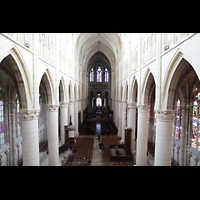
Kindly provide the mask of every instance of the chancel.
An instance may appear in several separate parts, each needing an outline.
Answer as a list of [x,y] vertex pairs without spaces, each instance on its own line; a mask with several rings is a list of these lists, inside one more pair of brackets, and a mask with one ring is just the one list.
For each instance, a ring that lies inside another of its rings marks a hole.
[[0,166],[115,166],[200,166],[200,80],[200,33],[195,33],[0,33]]

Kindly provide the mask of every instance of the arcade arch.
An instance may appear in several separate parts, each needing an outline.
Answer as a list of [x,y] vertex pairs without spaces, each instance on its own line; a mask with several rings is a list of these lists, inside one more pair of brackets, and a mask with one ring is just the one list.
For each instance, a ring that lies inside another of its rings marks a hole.
[[[23,147],[24,145],[23,152],[26,150],[26,146],[27,142],[26,137],[27,132],[23,125],[25,117],[22,112],[29,108],[30,95],[29,97],[30,92],[27,87],[29,84],[24,75],[28,73],[24,71],[23,63],[21,62],[22,58],[20,58],[16,49],[12,48],[7,55],[7,56],[2,59],[0,65],[0,88],[1,110],[1,139],[0,146],[4,146],[5,149],[8,145],[10,148],[5,151],[5,156],[1,157],[0,161],[2,165],[17,165],[21,163],[22,155],[22,136],[23,138]],[[23,156],[26,158],[24,160],[26,161],[27,156]],[[6,161],[4,160],[6,157]],[[29,152],[29,150],[26,151]]]

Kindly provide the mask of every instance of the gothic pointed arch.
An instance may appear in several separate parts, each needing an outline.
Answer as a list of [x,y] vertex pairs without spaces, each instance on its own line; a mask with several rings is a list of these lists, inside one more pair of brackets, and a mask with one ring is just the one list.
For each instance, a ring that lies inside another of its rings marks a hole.
[[50,78],[50,74],[48,68],[45,73],[43,75],[40,82],[40,87],[42,87],[44,91],[46,99],[46,103],[48,104],[52,104],[54,103],[53,100],[54,99],[53,96],[53,92],[52,79]]
[[137,103],[137,97],[138,85],[136,77],[134,75],[134,78],[133,78],[130,90],[130,96],[129,94],[130,97],[129,102],[132,102]]
[[[200,77],[200,71],[196,61],[194,57],[190,55],[190,54],[187,50],[180,48],[178,48],[172,57],[172,58],[170,61],[165,74],[162,85],[161,84],[162,98],[161,100],[163,109],[165,109],[168,107],[172,107],[167,105],[171,104],[171,105],[173,104],[170,99],[169,97],[170,93],[168,93],[173,91],[171,90],[169,92],[170,86],[170,85],[172,86],[177,80],[178,82],[177,77],[180,75],[177,73],[180,73],[182,69],[182,68],[179,67],[185,63],[186,64],[184,61],[185,61],[193,68],[199,79]],[[170,88],[172,89],[172,87]]]
[[74,101],[74,89],[71,81],[70,79],[69,86],[68,94],[69,96],[69,102],[72,101]]
[[150,105],[150,100],[152,92],[155,90],[155,79],[153,75],[150,70],[149,68],[146,73],[146,76],[145,76],[143,85],[142,90],[142,97],[141,102],[142,102],[146,105]]
[[32,85],[30,77],[27,69],[26,64],[18,49],[13,45],[11,46],[13,47],[7,47],[7,49],[5,49],[5,52],[1,54],[0,59],[1,61],[0,66],[1,64],[1,69],[8,75],[10,79],[13,83],[18,91],[20,99],[21,105],[21,109],[29,109],[27,108],[31,107],[32,97],[32,93],[30,85]]
[[65,102],[66,100],[65,95],[65,91],[63,77],[60,79],[59,86],[59,102]]

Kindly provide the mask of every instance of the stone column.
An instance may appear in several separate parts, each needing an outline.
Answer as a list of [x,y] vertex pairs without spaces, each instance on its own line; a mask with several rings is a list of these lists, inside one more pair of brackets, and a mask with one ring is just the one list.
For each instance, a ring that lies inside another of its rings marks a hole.
[[121,126],[122,130],[122,138],[121,142],[125,142],[125,124],[126,126],[125,121],[126,107],[126,102],[124,101],[121,102],[122,110],[122,116],[121,114],[122,119],[121,117],[122,123],[122,128]]
[[[9,159],[9,166],[12,166],[13,164],[13,159],[12,161],[13,155],[13,137],[12,133],[13,123],[15,126],[15,118],[13,118],[13,115],[12,110],[13,112],[12,105],[12,101],[9,101],[5,103],[5,123],[6,121],[5,126],[6,124],[5,129],[5,131],[6,129],[8,133],[6,137],[5,142],[6,143],[11,147],[10,149],[9,156],[10,154]],[[16,140],[16,133],[14,136]],[[16,146],[16,143],[15,144]]]
[[68,115],[68,108],[69,104],[66,102],[60,102],[60,126],[61,140],[61,144],[62,146],[65,142],[65,133],[64,126],[69,124]]
[[147,105],[138,105],[138,120],[137,137],[137,142],[136,159],[136,165],[139,166],[146,166],[147,164],[147,147],[148,129],[148,112],[149,106]]
[[58,166],[59,164],[59,160],[58,143],[58,107],[60,106],[56,105],[46,105],[47,111],[47,127],[48,143],[49,161],[49,165],[52,166]]
[[[74,124],[74,102],[72,101],[70,101],[69,106],[69,120],[71,115],[71,119],[73,126]],[[74,137],[74,131],[69,131],[69,137]]]
[[115,117],[115,123],[117,128],[118,126],[118,100],[116,100],[115,103],[115,108],[114,112],[116,113],[114,113]]
[[82,99],[81,102],[81,124],[83,121],[83,110],[85,109],[84,104],[84,99]]
[[21,109],[20,114],[22,120],[21,127],[22,138],[23,150],[23,165],[26,166],[39,166],[39,150],[38,131],[38,124],[39,110],[22,110]]
[[74,132],[74,135],[77,136],[79,135],[78,130],[78,101],[75,101],[74,104],[74,125],[76,129]]
[[12,106],[11,115],[12,127],[11,131],[12,139],[12,153],[13,157],[12,155],[13,166],[16,166],[17,165],[17,161],[16,152],[17,151],[16,144],[16,122],[17,124],[16,119],[16,102],[14,101],[12,101]]
[[118,136],[121,136],[122,138],[122,115],[121,117],[122,112],[121,109],[122,111],[121,107],[122,109],[122,104],[120,100],[118,102]]
[[182,123],[181,121],[182,127],[181,140],[180,151],[180,155],[179,159],[180,163],[180,167],[181,166],[187,165],[186,164],[185,160],[186,162],[185,156],[186,158],[186,144],[185,146],[186,134],[187,130],[186,123],[187,125],[186,116],[186,109],[184,105],[182,108]]
[[128,104],[128,127],[131,128],[132,128],[131,139],[131,151],[134,156],[136,152],[135,149],[135,136],[136,120],[136,103],[132,102],[133,103]]
[[172,131],[173,115],[174,111],[172,110],[157,110],[156,113],[156,134],[155,153],[155,158],[154,165],[157,166],[171,166],[171,158],[172,140]]

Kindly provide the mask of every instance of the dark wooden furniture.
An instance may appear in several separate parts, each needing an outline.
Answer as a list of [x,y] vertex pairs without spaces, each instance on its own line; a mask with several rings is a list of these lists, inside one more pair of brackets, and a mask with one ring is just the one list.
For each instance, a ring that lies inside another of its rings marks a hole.
[[92,137],[76,137],[76,142],[74,146],[73,147],[73,153],[63,158],[65,159],[61,161],[61,166],[91,166],[92,156],[93,152],[93,148],[94,138]]
[[125,146],[121,144],[117,144],[119,145],[109,145],[110,159],[110,161],[133,161],[133,155],[131,154],[126,154]]
[[65,126],[65,144],[64,144],[60,147],[59,148],[59,154],[69,149],[73,148],[74,144],[74,138],[73,137],[69,137],[69,134],[67,129],[66,131],[67,126]]
[[131,133],[132,129],[126,127],[125,130],[125,144],[111,144],[109,145],[110,161],[133,161],[133,156],[131,152]]
[[131,155],[131,134],[132,128],[125,128],[125,145],[126,155]]

